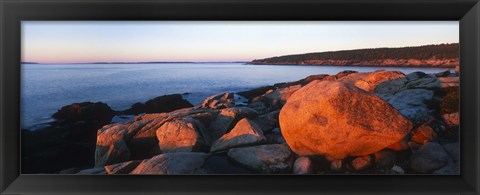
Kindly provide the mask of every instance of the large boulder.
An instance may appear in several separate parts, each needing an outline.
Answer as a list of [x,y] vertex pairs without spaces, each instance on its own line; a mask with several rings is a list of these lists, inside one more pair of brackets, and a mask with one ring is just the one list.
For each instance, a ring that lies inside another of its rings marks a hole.
[[267,174],[278,173],[285,173],[290,171],[292,167],[293,159],[293,154],[288,146],[283,144],[272,144],[270,145],[263,145],[248,147],[238,148],[234,148],[229,150],[228,155],[231,159],[240,164],[253,171]]
[[217,94],[209,97],[204,100],[201,106],[203,108],[221,109],[225,108],[229,108],[234,106],[234,94],[232,93],[220,93],[222,94]]
[[391,80],[402,78],[406,77],[405,76],[404,74],[398,71],[391,71],[380,70],[376,71],[367,73],[356,73],[348,74],[347,76],[341,77],[341,78],[337,80],[340,81],[352,84],[356,86],[357,87],[369,92],[372,92],[378,84],[379,84],[386,81]]
[[170,95],[160,96],[153,99],[149,100],[145,103],[145,109],[146,113],[156,113],[169,112],[180,109],[184,108],[193,107],[193,105],[182,97],[180,94],[172,94]]
[[212,140],[215,140],[219,138],[232,129],[235,125],[240,119],[245,118],[255,117],[258,115],[257,111],[247,107],[233,107],[235,108],[230,108],[222,109],[213,122],[211,123],[209,128],[211,132],[212,138]]
[[429,142],[422,146],[416,153],[411,156],[410,163],[411,169],[419,173],[431,173],[436,170],[441,168],[447,164],[449,156],[442,146],[439,143]]
[[144,160],[129,174],[193,174],[198,169],[202,167],[204,163],[208,156],[208,154],[204,153],[180,152],[174,153],[168,153],[155,156],[149,159]]
[[325,155],[329,160],[342,159],[348,156],[361,156],[374,153],[400,140],[408,134],[412,128],[412,124],[387,103],[378,97],[345,82],[329,81],[313,81],[292,95],[287,103],[282,109],[279,116],[281,131],[285,139],[292,150],[299,155],[303,156],[310,155]]
[[73,122],[78,121],[105,121],[109,122],[113,117],[115,113],[107,104],[100,102],[93,103],[91,102],[84,102],[80,103],[74,103],[63,107],[51,116],[54,118],[61,120]]
[[229,133],[225,134],[213,143],[211,147],[211,152],[221,151],[236,147],[249,146],[259,144],[266,142],[266,138],[263,135],[262,131],[259,126],[252,121],[248,119],[244,118],[239,121],[236,125]]
[[161,127],[157,129],[156,134],[161,152],[163,153],[174,152],[195,152],[205,150],[206,146],[209,144],[209,140],[204,138],[207,134],[205,127],[201,123],[196,120],[192,118],[183,119],[175,120],[164,123]]

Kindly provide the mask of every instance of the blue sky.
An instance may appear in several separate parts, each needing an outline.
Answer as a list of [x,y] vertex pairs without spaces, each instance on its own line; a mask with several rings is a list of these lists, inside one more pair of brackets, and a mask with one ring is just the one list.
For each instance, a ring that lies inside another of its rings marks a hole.
[[250,61],[255,59],[292,54],[364,48],[416,46],[422,45],[459,42],[459,26],[457,21],[391,22],[329,22],[325,21],[307,22],[276,22],[230,21],[226,22],[213,21],[90,21],[22,21],[22,61],[46,63],[116,62],[165,61]]

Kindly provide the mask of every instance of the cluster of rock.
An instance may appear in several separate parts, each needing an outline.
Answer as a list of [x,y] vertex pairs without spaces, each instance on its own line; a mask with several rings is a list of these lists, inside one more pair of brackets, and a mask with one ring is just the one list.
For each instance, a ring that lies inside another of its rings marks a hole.
[[[314,75],[295,82],[276,84],[238,93],[249,100],[246,106],[234,103],[234,93],[224,93],[211,96],[198,106],[138,115],[134,119],[105,125],[97,130],[93,164],[88,168],[83,167],[66,169],[60,173],[99,174],[250,174],[255,173],[272,174],[359,173],[375,173],[394,174],[417,173],[459,174],[459,146],[458,142],[459,120],[459,111],[449,107],[449,112],[442,111],[442,103],[449,94],[459,90],[459,78],[457,74],[446,72],[435,74],[426,74],[417,72],[406,75],[396,71],[378,71],[366,73],[360,73],[353,71],[345,71],[334,75]],[[162,104],[157,104],[158,110]]]

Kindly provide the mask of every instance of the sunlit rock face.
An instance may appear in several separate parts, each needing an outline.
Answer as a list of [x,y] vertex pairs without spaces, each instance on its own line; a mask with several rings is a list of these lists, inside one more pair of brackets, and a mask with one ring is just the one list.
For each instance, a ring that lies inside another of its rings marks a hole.
[[408,134],[412,128],[411,122],[403,117],[400,113],[380,98],[348,83],[335,81],[314,81],[293,94],[282,109],[280,113],[279,120],[281,131],[287,143],[294,152],[301,156],[312,155],[323,155],[330,160],[338,159],[342,159],[348,156],[361,156],[375,153],[400,140]]
[[159,148],[163,153],[174,152],[189,152],[200,151],[207,146],[207,142],[203,136],[207,134],[205,127],[201,123],[196,120],[192,118],[185,118],[187,119],[174,120],[167,122],[157,129],[156,134],[159,144]]
[[263,134],[259,126],[252,121],[246,118],[240,120],[236,125],[229,133],[225,134],[217,140],[212,144],[211,151],[214,152],[226,150],[237,147],[255,145],[261,144],[266,142],[266,139]]
[[359,88],[360,88],[366,91],[371,92],[374,90],[377,85],[385,81],[402,78],[406,77],[405,76],[404,74],[398,71],[391,71],[380,70],[376,71],[367,73],[356,73],[348,74],[348,75],[341,78],[338,80],[340,81],[352,84]]

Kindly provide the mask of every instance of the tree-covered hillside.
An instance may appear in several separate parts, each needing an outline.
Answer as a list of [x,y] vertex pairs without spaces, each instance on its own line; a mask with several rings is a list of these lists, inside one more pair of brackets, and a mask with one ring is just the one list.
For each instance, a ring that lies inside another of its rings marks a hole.
[[391,48],[382,48],[360,49],[353,50],[335,51],[311,53],[290,55],[254,60],[250,63],[252,64],[316,64],[326,60],[333,61],[347,60],[353,62],[362,62],[384,60],[439,60],[458,60],[459,56],[459,43],[453,43],[451,44],[429,45],[413,47]]

